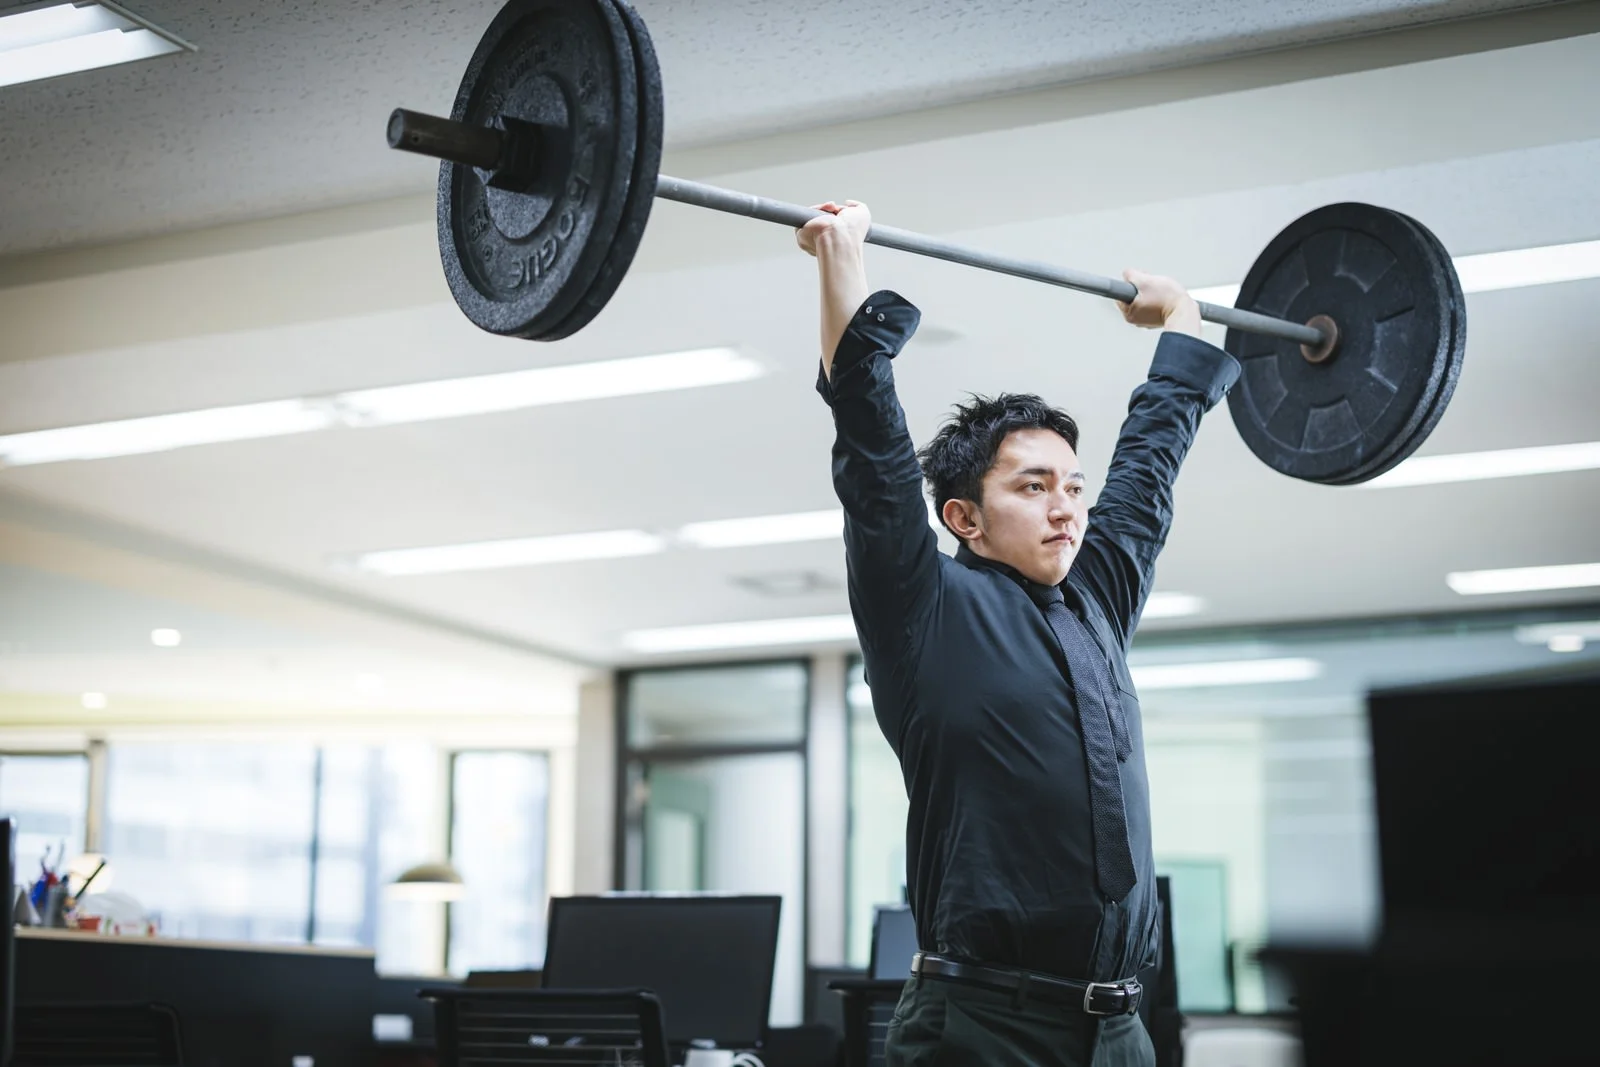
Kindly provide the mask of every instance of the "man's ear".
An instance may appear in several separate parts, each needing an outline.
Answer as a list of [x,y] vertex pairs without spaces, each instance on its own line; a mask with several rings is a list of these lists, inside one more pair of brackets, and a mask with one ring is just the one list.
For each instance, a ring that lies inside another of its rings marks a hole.
[[943,522],[962,542],[971,541],[983,533],[981,508],[972,501],[953,498],[946,501],[941,512]]

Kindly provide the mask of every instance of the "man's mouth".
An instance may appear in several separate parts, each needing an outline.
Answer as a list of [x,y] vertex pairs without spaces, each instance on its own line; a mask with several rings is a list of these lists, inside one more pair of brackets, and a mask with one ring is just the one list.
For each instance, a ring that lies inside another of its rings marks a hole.
[[1066,542],[1070,545],[1074,540],[1071,534],[1065,532],[1054,535],[1046,540],[1045,543],[1050,544],[1055,543]]

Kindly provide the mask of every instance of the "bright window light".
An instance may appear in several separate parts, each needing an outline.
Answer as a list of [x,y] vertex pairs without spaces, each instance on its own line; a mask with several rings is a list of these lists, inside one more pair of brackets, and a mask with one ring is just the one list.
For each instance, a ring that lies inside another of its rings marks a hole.
[[[1456,257],[1453,262],[1465,294],[1582,280],[1600,277],[1600,240]],[[1189,290],[1194,300],[1232,307],[1237,300],[1240,289],[1239,283]]]
[[679,627],[635,631],[623,635],[623,645],[631,651],[642,653],[665,653],[844,641],[856,639],[856,632],[851,615],[833,615]]
[[764,545],[812,540],[838,539],[842,537],[844,519],[842,509],[831,509],[822,511],[692,523],[678,529],[677,537],[680,542],[700,548],[720,548]]
[[185,41],[145,24],[113,5],[69,3],[51,6],[0,17],[0,87],[134,61],[191,49]]
[[1445,579],[1452,590],[1461,595],[1477,595],[1554,590],[1600,586],[1600,563],[1577,564],[1449,573]]
[[1274,658],[1249,660],[1148,665],[1131,667],[1132,679],[1139,690],[1154,690],[1300,682],[1317,678],[1322,674],[1323,666],[1319,661],[1303,658]]
[[94,692],[86,692],[81,695],[81,703],[84,708],[90,710],[104,710],[108,705],[108,699],[104,693]]
[[370,426],[497,412],[539,405],[731,383],[755,378],[765,372],[760,364],[732,349],[718,348],[455,379],[352,392],[324,398],[306,398],[220,408],[0,436],[0,467],[151,453],[192,446],[313,431],[341,425]]
[[1395,488],[1600,469],[1600,442],[1580,443],[1410,458],[1378,478],[1362,484],[1361,488]]
[[167,628],[159,628],[151,631],[150,638],[153,644],[159,647],[178,647],[182,641],[182,636],[179,630]]
[[298,399],[204,410],[0,436],[0,466],[15,466],[160,452],[188,446],[260,438],[318,430],[336,424],[332,411]]
[[551,404],[734,383],[757,378],[764,372],[760,364],[730,348],[714,348],[536,369],[350,392],[336,397],[334,401],[348,424],[366,426],[491,413]]
[[353,563],[356,569],[389,576],[431,574],[639,556],[661,552],[665,547],[664,538],[638,529],[613,531],[370,552],[357,556]]

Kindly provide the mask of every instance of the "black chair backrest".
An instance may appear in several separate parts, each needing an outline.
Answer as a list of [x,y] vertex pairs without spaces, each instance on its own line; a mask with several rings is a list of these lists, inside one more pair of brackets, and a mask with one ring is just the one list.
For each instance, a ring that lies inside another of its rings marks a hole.
[[841,996],[845,1023],[844,1044],[844,1064],[848,1067],[881,1067],[885,1062],[884,1048],[888,1029],[894,1009],[904,989],[904,981],[894,980],[855,979],[830,982],[830,987]]
[[659,1001],[649,992],[637,990],[602,991],[471,989],[423,989],[420,994],[435,1004],[439,1067],[478,1067],[484,1065],[596,1064],[670,1067]]
[[39,1004],[21,1003],[16,1006],[14,1052],[10,1067],[183,1067],[179,1018],[172,1008],[157,1004]]

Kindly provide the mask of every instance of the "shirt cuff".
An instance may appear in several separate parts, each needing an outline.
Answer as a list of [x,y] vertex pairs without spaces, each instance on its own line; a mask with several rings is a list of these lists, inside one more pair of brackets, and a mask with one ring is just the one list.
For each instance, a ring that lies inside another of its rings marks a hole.
[[1161,377],[1195,389],[1205,395],[1209,407],[1217,404],[1237,380],[1241,372],[1240,362],[1224,350],[1192,335],[1176,332],[1164,332],[1159,340],[1149,373],[1151,377]]
[[833,404],[840,388],[857,376],[854,372],[878,354],[893,359],[914,334],[920,322],[920,310],[892,290],[879,290],[867,298],[851,319],[834,354],[831,379],[819,364],[817,390],[827,403]]

